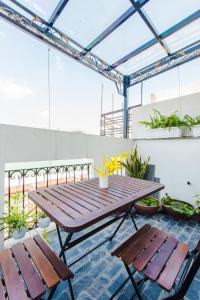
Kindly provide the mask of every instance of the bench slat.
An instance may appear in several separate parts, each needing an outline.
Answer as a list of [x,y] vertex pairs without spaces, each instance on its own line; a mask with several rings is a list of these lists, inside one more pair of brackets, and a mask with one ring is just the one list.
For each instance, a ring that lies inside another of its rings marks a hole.
[[160,232],[152,241],[137,258],[133,261],[133,265],[137,270],[138,271],[142,271],[148,263],[158,250],[165,241],[166,240],[168,236],[166,233],[162,232]]
[[34,239],[35,241],[47,258],[52,265],[59,276],[63,280],[74,277],[73,276],[73,274],[65,264],[46,243],[39,235],[38,235],[34,237]]
[[142,235],[148,231],[151,227],[149,224],[146,224],[141,228],[133,235],[125,241],[117,248],[112,252],[113,257],[114,256],[121,257],[123,253],[127,250],[128,247],[130,247],[130,245],[136,242],[141,236]]
[[121,258],[126,265],[127,263],[127,265],[133,262],[133,261],[142,251],[150,242],[158,233],[159,231],[157,228],[151,227],[149,231],[148,231],[142,235],[141,236],[136,243],[133,243],[123,254]]
[[166,241],[161,247],[158,253],[152,261],[147,267],[144,273],[145,273],[146,276],[152,280],[156,280],[161,272],[167,261],[171,255],[171,254],[177,245],[178,241],[173,237],[169,236]]
[[52,266],[49,262],[44,254],[34,241],[33,239],[29,238],[24,241],[24,244],[32,259],[38,270],[45,282],[48,288],[52,288],[54,286],[59,283],[60,279]]
[[27,252],[26,252],[22,243],[18,243],[12,247],[12,251],[17,262],[17,263],[22,275],[25,282],[28,290],[30,294],[31,298],[36,299],[41,296],[45,293],[45,287],[43,283],[41,278],[38,273],[30,259]]
[[160,276],[158,280],[157,281],[162,287],[168,291],[170,291],[172,288],[177,276],[186,257],[188,253],[189,249],[187,245],[183,243],[179,243],[177,247],[172,254]]
[[9,300],[14,300],[18,299],[23,300],[28,300],[22,281],[18,272],[16,264],[13,258],[9,249],[6,249],[0,253],[0,262],[5,283]]

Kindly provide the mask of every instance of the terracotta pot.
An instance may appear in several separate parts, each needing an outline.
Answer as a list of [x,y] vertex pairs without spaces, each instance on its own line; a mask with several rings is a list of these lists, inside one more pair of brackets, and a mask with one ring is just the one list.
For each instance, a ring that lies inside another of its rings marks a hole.
[[195,213],[192,217],[193,220],[199,223],[200,223],[200,213]]
[[176,220],[187,220],[191,218],[190,216],[187,216],[176,211],[171,208],[171,207],[163,205],[164,210],[168,215],[172,217]]
[[160,207],[159,205],[157,206],[145,206],[135,203],[134,205],[134,209],[135,208],[137,213],[147,215],[152,215],[156,213]]

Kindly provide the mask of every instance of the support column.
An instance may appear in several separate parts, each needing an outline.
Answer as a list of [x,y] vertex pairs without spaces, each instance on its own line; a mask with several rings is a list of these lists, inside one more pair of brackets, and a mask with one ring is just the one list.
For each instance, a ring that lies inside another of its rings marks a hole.
[[[0,127],[0,218],[3,214],[4,208],[4,196],[5,172],[5,164],[4,154],[5,147],[4,149],[5,142],[4,133],[4,129],[3,125],[1,126]],[[4,230],[0,231],[0,250],[2,250],[4,246]]]
[[124,138],[128,138],[128,121],[129,123],[128,116],[128,94],[129,80],[130,82],[129,76],[124,76],[123,90],[124,102],[124,110],[123,127],[123,136]]

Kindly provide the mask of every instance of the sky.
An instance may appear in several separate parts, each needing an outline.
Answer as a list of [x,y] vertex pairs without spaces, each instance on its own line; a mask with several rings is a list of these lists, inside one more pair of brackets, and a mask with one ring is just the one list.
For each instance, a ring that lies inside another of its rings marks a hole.
[[[48,53],[48,47],[32,37],[17,29],[0,19],[0,64],[1,68],[0,77],[0,123],[46,128],[49,126]],[[103,112],[112,111],[112,94],[114,101],[114,109],[122,108],[123,99],[118,93],[114,83],[68,57],[61,54],[51,48],[50,53],[50,112],[51,128],[70,131],[81,131],[94,134],[99,134],[99,128],[101,108],[101,87],[104,86],[103,103]],[[118,0],[118,5],[113,5],[115,0],[110,0],[112,9],[107,9],[108,0],[83,0],[70,0],[68,5],[56,23],[55,26],[67,33],[85,46],[114,20],[118,16],[131,6],[128,0]],[[149,104],[153,94],[158,101],[200,91],[200,61],[199,59],[144,82],[143,87],[143,104]],[[112,35],[95,48],[94,52],[111,63],[127,53],[134,48],[142,44],[152,37],[140,19],[135,16],[122,26]],[[156,24],[160,26],[159,30],[165,30],[172,22],[177,21],[200,8],[199,0],[171,0],[167,1],[166,11],[172,6],[183,4],[181,9],[171,13],[165,25],[160,17],[161,6],[156,7],[154,2],[160,3],[165,1],[157,0],[151,0],[145,10],[154,19]],[[52,10],[56,5],[58,1],[54,0],[44,1],[20,0],[26,6],[37,11],[43,18],[48,19]],[[121,66],[121,71],[137,70],[141,65],[146,63],[145,58],[149,63],[149,58],[155,60],[163,50],[157,48],[151,50],[151,57],[146,55]],[[180,44],[180,37],[188,36],[191,40],[196,38],[197,30],[199,23],[195,23],[187,32],[180,32],[176,39],[168,41],[174,51]],[[129,89],[129,104],[134,105],[139,103],[141,99],[141,89],[140,84]],[[89,17],[93,15],[93,20]],[[102,10],[103,14],[98,13]],[[129,38],[132,33],[132,39]],[[188,40],[183,42],[187,44]]]

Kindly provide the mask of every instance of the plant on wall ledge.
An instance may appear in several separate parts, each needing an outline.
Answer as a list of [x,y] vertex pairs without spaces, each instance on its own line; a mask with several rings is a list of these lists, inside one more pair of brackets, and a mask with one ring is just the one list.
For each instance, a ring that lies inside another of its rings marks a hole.
[[122,162],[122,166],[124,166],[129,176],[132,177],[136,178],[143,179],[147,171],[148,165],[150,158],[150,157],[146,160],[142,160],[141,156],[138,155],[137,146],[130,154],[126,162]]
[[169,115],[170,116],[164,115],[163,115],[157,110],[153,109],[154,115],[152,116],[150,116],[150,121],[142,121],[138,123],[152,129],[161,128],[168,128],[170,129],[174,127],[178,127],[179,128],[183,126],[188,126],[186,122],[185,124],[184,120],[181,120],[179,116],[178,117],[177,112],[175,112]]

